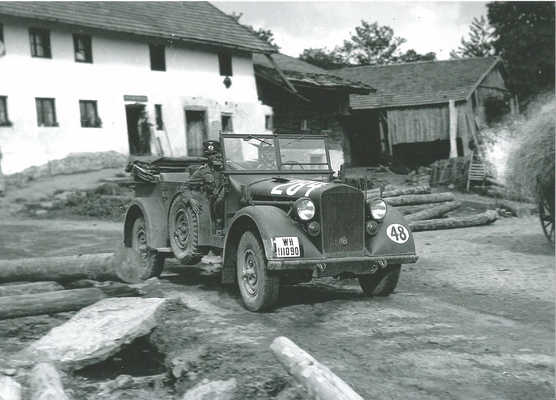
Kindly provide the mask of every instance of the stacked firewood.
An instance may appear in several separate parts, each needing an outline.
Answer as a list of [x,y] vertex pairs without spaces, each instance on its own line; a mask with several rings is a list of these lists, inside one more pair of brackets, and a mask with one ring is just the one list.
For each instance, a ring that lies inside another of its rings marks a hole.
[[[407,220],[412,231],[417,231],[455,228],[489,224],[497,219],[497,213],[491,209],[483,213],[460,217],[445,217],[446,214],[457,209],[461,206],[461,202],[456,200],[454,194],[450,192],[438,193],[431,193],[430,186],[424,185],[398,188],[387,185],[382,193],[382,197],[386,203],[405,215],[405,219]],[[371,191],[368,191],[368,195],[371,195]]]

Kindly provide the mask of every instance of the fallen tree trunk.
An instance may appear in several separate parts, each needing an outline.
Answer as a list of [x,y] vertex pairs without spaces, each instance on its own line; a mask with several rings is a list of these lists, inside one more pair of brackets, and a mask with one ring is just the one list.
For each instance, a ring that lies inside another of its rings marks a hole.
[[399,206],[394,206],[395,209],[400,212],[404,215],[411,214],[428,209],[433,206],[446,204],[449,202],[442,202],[440,203],[427,203],[415,205]]
[[416,194],[428,194],[432,192],[430,186],[420,185],[422,186],[414,186],[403,188],[397,188],[383,191],[382,197],[393,197],[405,195]]
[[0,377],[0,399],[5,400],[21,400],[22,394],[21,385],[12,378],[5,376]]
[[29,258],[9,260],[0,260],[0,282],[25,281],[67,281],[83,279],[91,279],[100,281],[107,280],[120,281],[134,283],[138,281],[136,271],[141,266],[141,259],[138,253],[129,248],[121,248],[113,254],[111,253],[89,254],[74,256]]
[[107,297],[125,297],[136,296],[141,293],[136,289],[124,284],[113,283],[107,286],[81,289],[63,290],[52,292],[31,294],[0,297],[0,319],[16,318],[25,316],[38,315],[78,310]]
[[0,297],[18,295],[39,293],[55,291],[63,290],[65,288],[56,282],[46,281],[48,282],[30,282],[15,284],[0,285]]
[[322,400],[364,400],[353,389],[326,367],[286,337],[277,337],[272,343],[270,347],[274,354],[286,369],[308,392],[311,398]]
[[415,232],[428,230],[447,229],[483,225],[494,222],[497,218],[497,213],[492,210],[487,210],[486,212],[466,217],[459,217],[418,221],[409,222],[410,229]]
[[458,201],[453,201],[451,202],[444,203],[437,205],[435,205],[424,210],[404,216],[408,222],[415,221],[428,220],[439,217],[461,206],[461,203]]
[[411,205],[429,203],[436,203],[456,200],[452,192],[446,192],[445,193],[423,194],[406,195],[394,197],[387,197],[383,198],[388,204],[392,206]]
[[29,377],[30,387],[30,400],[69,400],[69,398],[64,391],[60,376],[57,370],[52,364],[43,362],[38,364],[33,368]]

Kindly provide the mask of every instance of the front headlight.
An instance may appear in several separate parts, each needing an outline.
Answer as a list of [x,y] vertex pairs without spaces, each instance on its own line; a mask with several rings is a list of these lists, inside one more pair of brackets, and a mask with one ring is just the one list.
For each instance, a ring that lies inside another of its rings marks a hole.
[[385,217],[387,210],[387,206],[385,201],[381,199],[374,199],[368,202],[371,216],[374,220],[380,221]]
[[316,209],[314,203],[308,198],[300,198],[295,201],[294,206],[296,212],[298,217],[303,221],[307,221],[313,218],[315,214]]

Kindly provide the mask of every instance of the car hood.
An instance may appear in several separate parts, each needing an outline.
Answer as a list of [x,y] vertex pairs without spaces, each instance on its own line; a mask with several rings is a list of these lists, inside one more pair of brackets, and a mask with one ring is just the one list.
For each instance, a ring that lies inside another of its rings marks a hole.
[[245,193],[251,200],[268,201],[292,201],[302,197],[308,197],[317,202],[324,192],[330,189],[338,187],[345,187],[346,185],[326,181],[310,179],[303,177],[263,177],[247,182],[243,179],[237,179],[240,177],[231,177],[232,185],[241,191],[245,191]]

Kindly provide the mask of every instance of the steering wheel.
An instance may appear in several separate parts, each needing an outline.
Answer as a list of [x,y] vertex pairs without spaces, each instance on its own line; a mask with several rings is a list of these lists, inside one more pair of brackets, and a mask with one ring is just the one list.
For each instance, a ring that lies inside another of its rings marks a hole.
[[293,167],[297,165],[301,168],[299,169],[305,169],[301,163],[297,161],[293,160],[288,160],[290,161],[284,161],[282,164],[283,167],[287,166],[291,167],[289,169],[293,170]]

